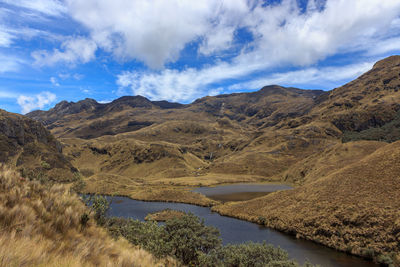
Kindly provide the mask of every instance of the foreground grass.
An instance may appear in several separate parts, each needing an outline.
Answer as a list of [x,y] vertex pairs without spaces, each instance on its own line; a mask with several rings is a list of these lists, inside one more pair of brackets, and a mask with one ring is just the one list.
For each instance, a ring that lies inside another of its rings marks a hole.
[[0,172],[0,266],[174,266],[174,260],[158,260],[144,250],[136,248],[123,239],[113,240],[104,229],[97,226],[83,203],[65,187],[60,185],[47,186],[36,182],[26,180],[10,170],[1,167]]

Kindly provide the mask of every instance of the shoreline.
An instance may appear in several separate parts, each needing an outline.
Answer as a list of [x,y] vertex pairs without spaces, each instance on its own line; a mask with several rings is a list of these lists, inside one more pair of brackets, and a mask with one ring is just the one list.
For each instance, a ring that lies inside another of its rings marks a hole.
[[[260,222],[259,217],[249,217],[238,214],[234,214],[223,212],[220,208],[225,206],[226,204],[219,201],[215,201],[200,193],[196,192],[188,191],[191,193],[199,194],[211,202],[207,204],[203,204],[199,202],[193,202],[182,200],[176,200],[157,198],[146,198],[136,197],[132,195],[119,193],[117,194],[110,194],[88,193],[83,193],[90,195],[99,195],[113,197],[113,196],[126,197],[134,200],[148,202],[176,203],[192,205],[209,208],[211,212],[215,212],[222,216],[223,216],[253,223],[258,225],[264,227],[289,235],[298,239],[306,240],[327,248],[352,256],[371,262],[378,263],[374,260],[372,260],[362,255],[353,253],[349,253],[348,251],[342,250],[337,247],[328,245],[320,242],[314,239],[301,236],[299,238],[300,233],[295,232],[281,228],[275,227]],[[200,186],[203,187],[213,187],[227,185],[236,185],[244,183],[242,181],[238,183],[228,183],[218,184],[211,186]],[[270,182],[258,182],[252,183],[246,182],[246,184],[281,184],[288,185],[288,183]],[[185,191],[186,190],[200,187],[184,187]]]

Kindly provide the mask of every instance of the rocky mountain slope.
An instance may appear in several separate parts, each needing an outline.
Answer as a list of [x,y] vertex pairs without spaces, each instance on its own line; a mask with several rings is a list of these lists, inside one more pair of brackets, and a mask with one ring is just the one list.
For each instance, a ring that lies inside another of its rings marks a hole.
[[47,179],[59,182],[70,182],[76,180],[78,171],[62,153],[62,146],[60,142],[56,140],[50,132],[40,123],[21,115],[15,114],[0,110],[0,162],[16,168],[25,176],[41,180]]

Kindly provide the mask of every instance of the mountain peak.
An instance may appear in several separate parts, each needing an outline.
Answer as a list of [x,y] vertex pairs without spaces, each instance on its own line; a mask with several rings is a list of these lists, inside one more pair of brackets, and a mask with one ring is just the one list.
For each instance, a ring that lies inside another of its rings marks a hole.
[[400,65],[400,56],[398,55],[395,55],[388,57],[379,61],[374,64],[373,69],[384,68],[398,66]]

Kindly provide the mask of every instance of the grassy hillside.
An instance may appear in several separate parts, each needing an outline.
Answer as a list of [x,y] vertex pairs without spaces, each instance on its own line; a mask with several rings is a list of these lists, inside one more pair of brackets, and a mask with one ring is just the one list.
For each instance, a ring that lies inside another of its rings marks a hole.
[[66,187],[59,185],[47,187],[36,182],[27,181],[16,173],[1,167],[0,174],[0,266],[110,266],[173,266],[174,262],[156,260],[152,255],[143,250],[132,247],[127,241],[121,240],[115,241],[107,234],[105,230],[96,226],[93,219],[85,220],[88,210],[76,195],[71,195]]
[[[387,255],[400,262],[400,249],[399,245],[400,237],[400,212],[398,208],[400,204],[400,141],[382,146],[368,156],[362,157],[347,165],[336,167],[334,171],[329,171],[332,156],[328,150],[324,156],[328,160],[317,163],[318,169],[326,170],[326,175],[320,174],[317,180],[312,179],[309,183],[295,189],[273,193],[267,196],[245,202],[231,203],[214,207],[220,213],[253,221],[287,232],[294,234],[298,237],[312,240],[343,251],[367,257],[379,257],[378,259],[385,260]],[[381,146],[373,143],[372,146]]]
[[282,181],[299,185],[295,190],[273,194],[242,203],[229,203],[215,208],[222,213],[263,223],[267,225],[347,252],[370,257],[385,255],[381,260],[392,252],[399,254],[398,207],[400,198],[398,184],[400,170],[398,149],[400,100],[400,56],[392,56],[376,63],[372,69],[353,81],[327,92],[272,86],[267,86],[256,92],[205,97],[187,105],[164,102],[153,102],[143,97],[123,97],[108,104],[100,104],[89,98],[76,103],[63,101],[48,111],[36,111],[27,115],[42,122],[63,143],[65,156],[83,175],[87,184],[85,192],[112,193],[125,195],[138,199],[184,202],[202,205],[215,205],[219,203],[189,191],[193,186],[212,185],[223,183],[268,181]]

